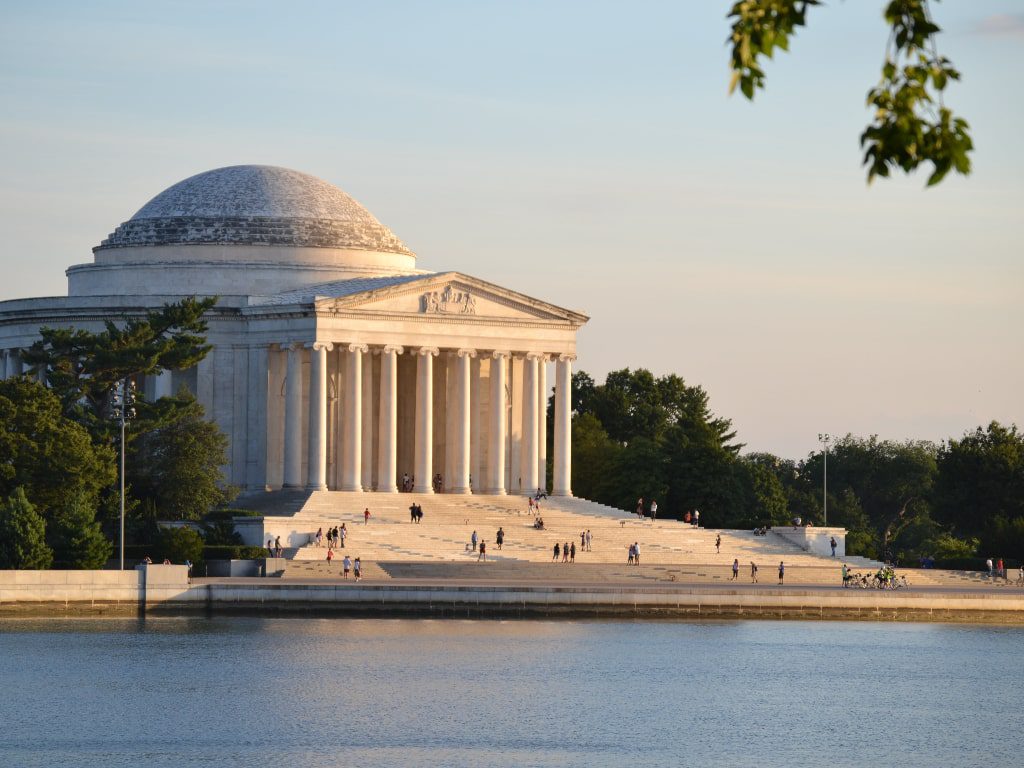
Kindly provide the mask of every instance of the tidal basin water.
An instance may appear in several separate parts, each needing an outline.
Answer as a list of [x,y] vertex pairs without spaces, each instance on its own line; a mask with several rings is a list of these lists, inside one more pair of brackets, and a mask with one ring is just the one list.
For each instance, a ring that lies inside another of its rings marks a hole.
[[225,617],[130,620],[0,620],[0,766],[360,766],[735,766],[1016,765],[1023,745],[1024,629],[986,626],[827,622],[684,622],[319,619],[270,619]]

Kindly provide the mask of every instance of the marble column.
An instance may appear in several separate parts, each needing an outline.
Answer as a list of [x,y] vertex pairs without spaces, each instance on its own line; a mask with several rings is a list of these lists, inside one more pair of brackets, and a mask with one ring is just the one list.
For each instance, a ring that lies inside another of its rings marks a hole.
[[520,465],[521,487],[520,492],[524,495],[532,495],[539,486],[537,474],[538,458],[538,417],[537,412],[538,390],[538,369],[540,354],[530,353],[524,358],[522,390],[523,403],[522,428],[522,443],[520,451]]
[[561,355],[556,362],[554,442],[553,496],[571,496],[571,397],[572,361],[576,358],[571,355]]
[[340,491],[363,491],[361,480],[362,450],[362,377],[363,353],[367,351],[367,346],[359,344],[351,344],[346,347],[346,358],[344,376],[344,407],[342,443],[342,459]]
[[7,351],[6,378],[12,378],[21,375],[23,371],[21,359],[19,350],[15,349],[10,349]]
[[268,444],[268,403],[269,351],[267,345],[249,345],[248,350],[246,416],[249,432],[246,448],[246,487],[250,490],[264,490],[268,487],[267,466]]
[[538,486],[547,489],[547,405],[548,401],[547,380],[547,367],[548,355],[539,357],[538,364],[538,380],[537,384],[538,398],[538,412],[537,416],[538,432],[538,458],[537,462]]
[[506,494],[505,471],[505,462],[507,435],[506,391],[507,363],[511,353],[502,351],[494,351],[492,355],[490,370],[490,403],[488,465],[488,481],[490,485],[487,492],[491,494],[502,495]]
[[4,380],[8,378],[7,368],[8,352],[7,350],[0,350],[0,380]]
[[439,349],[431,347],[423,347],[418,350],[417,365],[414,469],[415,477],[413,492],[422,493],[432,493],[433,463],[433,358],[439,354]]
[[403,347],[388,345],[381,350],[378,441],[378,471],[377,492],[397,493],[397,372],[398,368],[397,355],[403,353]]
[[367,354],[364,358],[362,366],[361,393],[362,408],[361,429],[362,444],[361,455],[361,474],[360,481],[364,491],[369,491],[373,489],[373,438],[374,434],[373,425],[373,358]]
[[470,484],[471,432],[471,361],[476,352],[470,349],[459,349],[456,354],[455,363],[454,401],[448,404],[453,411],[454,425],[454,443],[452,447],[454,455],[454,474],[449,485],[451,493],[463,494],[471,492]]
[[302,426],[301,422],[303,401],[302,390],[302,376],[303,346],[299,342],[282,346],[287,349],[287,364],[285,386],[285,426],[283,460],[284,467],[283,488],[301,488],[303,484],[301,475],[302,461]]
[[326,490],[327,452],[327,352],[332,349],[332,344],[324,342],[314,342],[308,346],[311,356],[309,390],[309,444],[306,489],[311,490]]
[[163,397],[169,397],[173,395],[172,378],[172,372],[166,369],[155,375],[153,395],[155,401]]
[[483,434],[481,412],[483,398],[481,370],[481,361],[475,356],[471,361],[471,392],[470,405],[471,409],[470,424],[471,436],[470,459],[470,482],[473,492],[482,493],[485,485],[486,468],[483,464]]

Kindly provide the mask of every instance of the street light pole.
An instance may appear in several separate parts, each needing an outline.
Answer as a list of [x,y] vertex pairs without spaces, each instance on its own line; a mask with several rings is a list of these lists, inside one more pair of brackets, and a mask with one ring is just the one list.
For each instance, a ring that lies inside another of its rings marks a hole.
[[134,385],[129,379],[125,378],[119,384],[113,395],[113,416],[119,420],[120,432],[120,544],[120,570],[124,571],[125,557],[125,476],[126,472],[125,445],[126,422],[134,413]]
[[824,447],[823,487],[823,522],[825,527],[827,527],[827,467],[828,445],[832,438],[828,433],[819,433],[818,438]]

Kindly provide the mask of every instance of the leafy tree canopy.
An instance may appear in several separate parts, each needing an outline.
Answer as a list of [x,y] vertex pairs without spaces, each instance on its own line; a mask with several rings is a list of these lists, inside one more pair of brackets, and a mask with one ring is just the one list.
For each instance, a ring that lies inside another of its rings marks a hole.
[[[933,166],[926,185],[936,185],[952,170],[967,176],[971,169],[969,154],[973,148],[966,120],[957,116],[944,104],[943,94],[949,82],[960,79],[960,74],[948,59],[937,52],[936,39],[941,30],[930,17],[928,0],[891,0],[884,7],[884,18],[890,28],[880,82],[868,92],[867,105],[873,109],[873,119],[860,137],[869,184],[876,177],[888,177],[894,169],[909,173],[927,162]],[[753,100],[757,89],[764,89],[763,59],[772,57],[777,48],[788,52],[790,39],[806,23],[808,9],[823,4],[818,0],[738,0],[728,14],[732,24],[730,39],[732,75],[730,93],[738,87],[746,98]]]
[[41,570],[49,568],[53,559],[53,554],[45,540],[45,522],[26,497],[23,489],[19,487],[0,506],[0,569],[23,570]]

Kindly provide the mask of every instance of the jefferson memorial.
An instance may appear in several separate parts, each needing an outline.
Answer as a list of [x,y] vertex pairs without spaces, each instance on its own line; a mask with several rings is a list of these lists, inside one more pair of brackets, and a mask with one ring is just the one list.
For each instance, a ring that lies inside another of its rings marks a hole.
[[250,165],[215,169],[185,179],[157,195],[93,249],[93,262],[68,267],[68,296],[0,301],[0,376],[24,374],[21,351],[38,339],[39,326],[72,326],[100,332],[105,320],[129,317],[188,296],[219,296],[208,316],[211,353],[194,369],[167,371],[140,383],[147,397],[157,398],[187,387],[230,440],[227,481],[251,492],[288,488],[396,493],[405,480],[415,492],[432,493],[437,482],[445,493],[526,494],[546,485],[549,364],[554,392],[553,495],[571,496],[570,386],[577,334],[587,316],[464,274],[417,269],[416,255],[351,196],[321,179],[285,168]]

